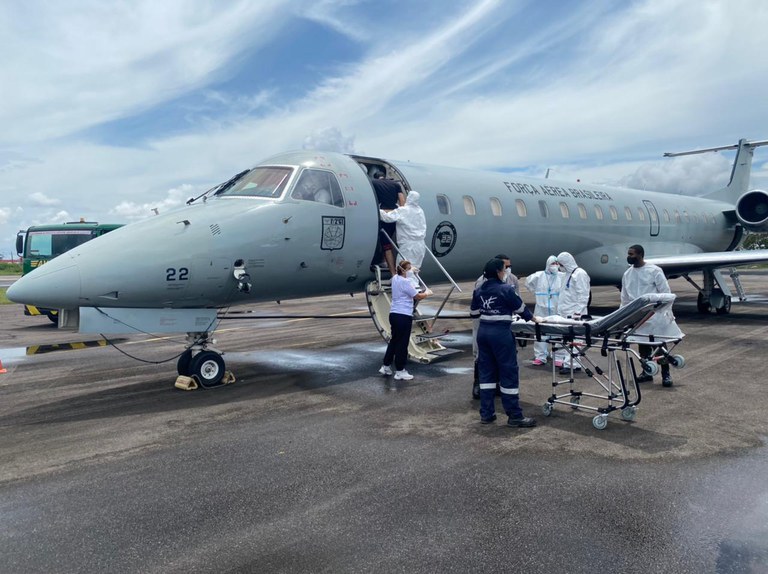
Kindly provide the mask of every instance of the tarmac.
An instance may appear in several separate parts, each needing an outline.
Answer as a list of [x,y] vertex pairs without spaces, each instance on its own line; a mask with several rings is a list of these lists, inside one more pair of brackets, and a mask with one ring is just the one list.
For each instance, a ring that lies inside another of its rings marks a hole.
[[[605,431],[592,427],[592,413],[557,405],[549,418],[540,409],[551,392],[551,370],[531,366],[532,346],[519,349],[521,396],[524,412],[539,422],[534,429],[508,429],[503,416],[493,425],[479,425],[478,402],[471,399],[472,364],[470,322],[455,316],[466,314],[471,286],[447,305],[452,318],[439,319],[433,331],[448,332],[444,344],[464,352],[428,365],[410,364],[413,381],[394,381],[377,373],[385,347],[368,316],[363,294],[237,307],[237,316],[258,315],[271,319],[222,321],[215,338],[238,381],[216,389],[185,392],[174,388],[176,358],[183,349],[183,337],[137,335],[99,344],[100,338],[57,329],[44,317],[25,317],[20,305],[0,305],[0,360],[6,371],[0,379],[0,572],[466,572],[470,571],[719,573],[768,572],[768,422],[763,372],[768,346],[768,290],[764,271],[741,274],[749,300],[733,303],[731,315],[698,314],[695,290],[681,278],[670,283],[678,297],[673,310],[686,337],[676,350],[685,357],[686,367],[672,371],[674,387],[645,383],[634,422],[612,415]],[[618,307],[618,291],[611,287],[593,288],[592,314],[604,315]],[[291,315],[330,315],[333,319],[295,318]]]

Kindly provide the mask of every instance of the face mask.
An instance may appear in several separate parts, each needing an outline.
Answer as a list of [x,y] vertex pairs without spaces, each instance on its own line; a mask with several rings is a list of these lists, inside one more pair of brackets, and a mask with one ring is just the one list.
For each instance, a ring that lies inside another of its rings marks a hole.
[[559,266],[557,265],[551,265],[550,267],[549,265],[548,272],[551,274],[556,274],[559,270]]
[[504,272],[503,281],[505,281],[506,282],[511,275],[511,271],[510,268],[505,268]]
[[636,257],[632,257],[628,256],[627,259],[627,263],[631,265],[635,265],[638,261],[638,258]]

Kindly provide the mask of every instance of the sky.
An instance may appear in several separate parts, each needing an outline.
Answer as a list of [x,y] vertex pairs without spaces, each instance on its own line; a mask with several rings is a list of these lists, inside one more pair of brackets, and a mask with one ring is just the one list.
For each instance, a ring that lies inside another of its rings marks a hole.
[[[751,0],[257,0],[125,0],[0,2],[0,256],[15,257],[15,234],[29,225],[86,219],[104,222],[130,222],[180,206],[187,199],[276,153],[300,148],[360,153],[395,160],[497,170],[542,177],[549,168],[551,178],[699,195],[726,185],[734,154],[725,152],[664,159],[662,153],[768,139],[768,3]],[[755,150],[751,187],[768,188],[768,148]]]

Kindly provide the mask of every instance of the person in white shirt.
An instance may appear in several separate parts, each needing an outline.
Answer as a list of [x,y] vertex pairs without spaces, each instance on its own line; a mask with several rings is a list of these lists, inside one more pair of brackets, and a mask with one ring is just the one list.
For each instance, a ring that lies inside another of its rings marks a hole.
[[[638,244],[628,247],[627,262],[631,265],[625,272],[622,279],[621,300],[621,308],[636,298],[649,293],[671,293],[668,282],[661,268],[653,264],[644,262],[644,248]],[[661,335],[670,322],[674,323],[674,317],[670,310],[663,314],[655,314],[645,323],[652,332]],[[664,387],[671,387],[673,383],[670,373],[669,363],[665,358],[659,361],[661,367],[662,383]],[[649,345],[639,345],[639,354],[646,359],[653,353],[653,347]],[[642,374],[636,378],[637,382],[649,382],[653,381],[653,376],[648,374]]]
[[383,375],[393,375],[391,367],[393,360],[395,365],[394,380],[410,380],[414,377],[405,369],[408,356],[408,348],[411,332],[413,318],[414,302],[421,300],[432,294],[430,290],[423,292],[418,292],[412,283],[406,276],[411,267],[411,263],[405,259],[396,266],[396,275],[392,278],[391,287],[391,307],[389,317],[391,335],[379,373]]

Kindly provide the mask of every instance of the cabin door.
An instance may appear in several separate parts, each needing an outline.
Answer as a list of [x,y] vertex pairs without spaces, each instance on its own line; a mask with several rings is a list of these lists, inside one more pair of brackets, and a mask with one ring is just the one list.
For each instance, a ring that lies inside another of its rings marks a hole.
[[645,206],[649,216],[650,226],[650,236],[658,236],[660,229],[660,223],[658,213],[654,205],[651,201],[647,200],[642,200]]

